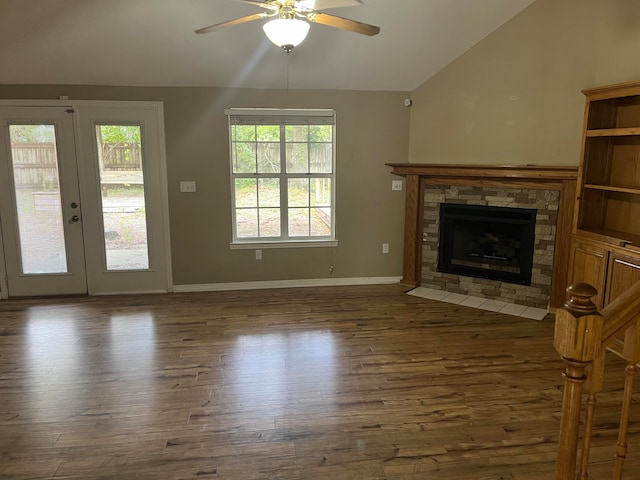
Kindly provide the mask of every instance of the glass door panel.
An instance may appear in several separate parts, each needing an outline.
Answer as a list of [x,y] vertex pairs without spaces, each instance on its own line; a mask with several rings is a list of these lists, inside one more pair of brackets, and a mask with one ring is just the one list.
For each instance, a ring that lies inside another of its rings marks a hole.
[[74,132],[74,110],[67,107],[8,107],[0,107],[0,217],[2,221],[2,240],[7,296],[26,296],[68,294],[82,294],[87,292],[85,253]]
[[114,102],[110,105],[82,106],[78,111],[79,153],[85,161],[80,164],[80,185],[84,211],[93,213],[83,217],[86,251],[87,278],[89,293],[96,294],[139,292],[162,292],[170,289],[171,277],[168,226],[168,209],[166,193],[166,167],[164,155],[162,112],[161,104],[153,102],[125,105]]
[[106,271],[149,270],[149,257],[143,161],[142,156],[141,129],[139,125],[96,125],[95,129],[100,183],[100,198]]
[[9,130],[11,171],[13,175],[13,192],[18,230],[18,259],[21,273],[26,275],[33,274],[45,274],[68,273],[61,200],[55,125],[51,124],[9,124]]

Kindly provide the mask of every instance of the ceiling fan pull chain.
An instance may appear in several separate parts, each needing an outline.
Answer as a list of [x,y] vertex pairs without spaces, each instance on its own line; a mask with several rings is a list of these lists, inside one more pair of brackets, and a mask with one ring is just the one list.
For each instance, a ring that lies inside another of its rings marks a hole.
[[287,50],[286,53],[287,53],[286,68],[286,92],[288,95],[289,91],[289,81],[290,61],[290,56],[291,50]]

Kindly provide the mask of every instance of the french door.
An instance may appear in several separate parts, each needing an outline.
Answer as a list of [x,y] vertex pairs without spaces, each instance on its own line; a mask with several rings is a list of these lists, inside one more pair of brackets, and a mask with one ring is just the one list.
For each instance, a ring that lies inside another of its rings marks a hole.
[[0,159],[3,168],[0,174],[0,217],[2,224],[4,255],[9,295],[75,294],[87,292],[85,261],[74,132],[73,116],[63,108],[51,108],[19,107],[21,108],[1,108],[2,128]]
[[171,290],[170,272],[162,123],[158,108],[85,104],[80,106],[22,106],[0,107],[0,211],[1,241],[6,281],[2,284],[3,296],[19,296],[73,294],[100,294]]

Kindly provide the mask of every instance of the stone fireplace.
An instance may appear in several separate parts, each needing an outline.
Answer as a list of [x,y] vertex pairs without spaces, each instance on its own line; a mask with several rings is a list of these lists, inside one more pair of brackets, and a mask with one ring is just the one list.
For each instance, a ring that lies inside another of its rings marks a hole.
[[[424,191],[424,208],[422,266],[421,285],[446,291],[545,309],[549,306],[552,278],[559,199],[559,191],[551,190],[469,186],[440,186],[426,185]],[[466,224],[472,232],[465,239],[445,238],[447,224],[451,227],[458,226],[457,233],[463,232],[462,224]],[[480,214],[477,222],[459,215],[465,210]],[[442,222],[441,212],[451,210],[457,218]],[[446,259],[458,249],[458,265],[449,265]]]
[[[578,166],[492,166],[470,165],[416,164],[389,164],[393,174],[405,177],[405,210],[402,284],[413,288],[421,285],[435,289],[532,306],[555,309],[563,305],[568,284],[569,256]],[[440,241],[440,204],[454,204],[474,206],[501,207],[535,210],[534,245],[530,282],[520,280],[516,283],[490,278],[480,278],[439,270],[438,245]]]

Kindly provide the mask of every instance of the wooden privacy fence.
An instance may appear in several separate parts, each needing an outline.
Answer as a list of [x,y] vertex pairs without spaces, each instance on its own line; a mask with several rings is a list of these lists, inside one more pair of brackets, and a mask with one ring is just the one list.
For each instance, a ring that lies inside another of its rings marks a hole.
[[[57,175],[56,154],[55,143],[13,143],[11,149],[15,184],[17,188],[42,188],[44,184],[51,183],[48,179],[55,179]],[[141,144],[106,144],[102,146],[102,154],[100,160],[100,167],[102,172],[133,171],[142,171]]]
[[101,169],[105,171],[140,171],[142,167],[141,145],[136,143],[124,144],[114,144],[104,143],[102,146]]
[[[591,300],[598,293],[593,286],[583,283],[573,285],[567,289],[570,297],[564,309],[557,311],[554,339],[554,345],[565,363],[565,384],[556,471],[556,480],[588,480],[589,457],[597,396],[602,391],[605,372],[605,354],[608,348],[626,360],[624,387],[612,478],[618,480],[622,478],[628,443],[628,429],[633,398],[633,383],[640,357],[640,282],[638,282],[599,312]],[[582,426],[582,443],[578,442]],[[585,422],[580,422],[582,415]]]
[[42,187],[48,177],[56,178],[56,172],[57,172],[55,147],[53,143],[14,143],[11,148],[13,169],[14,173],[14,180],[16,188],[35,187]]

